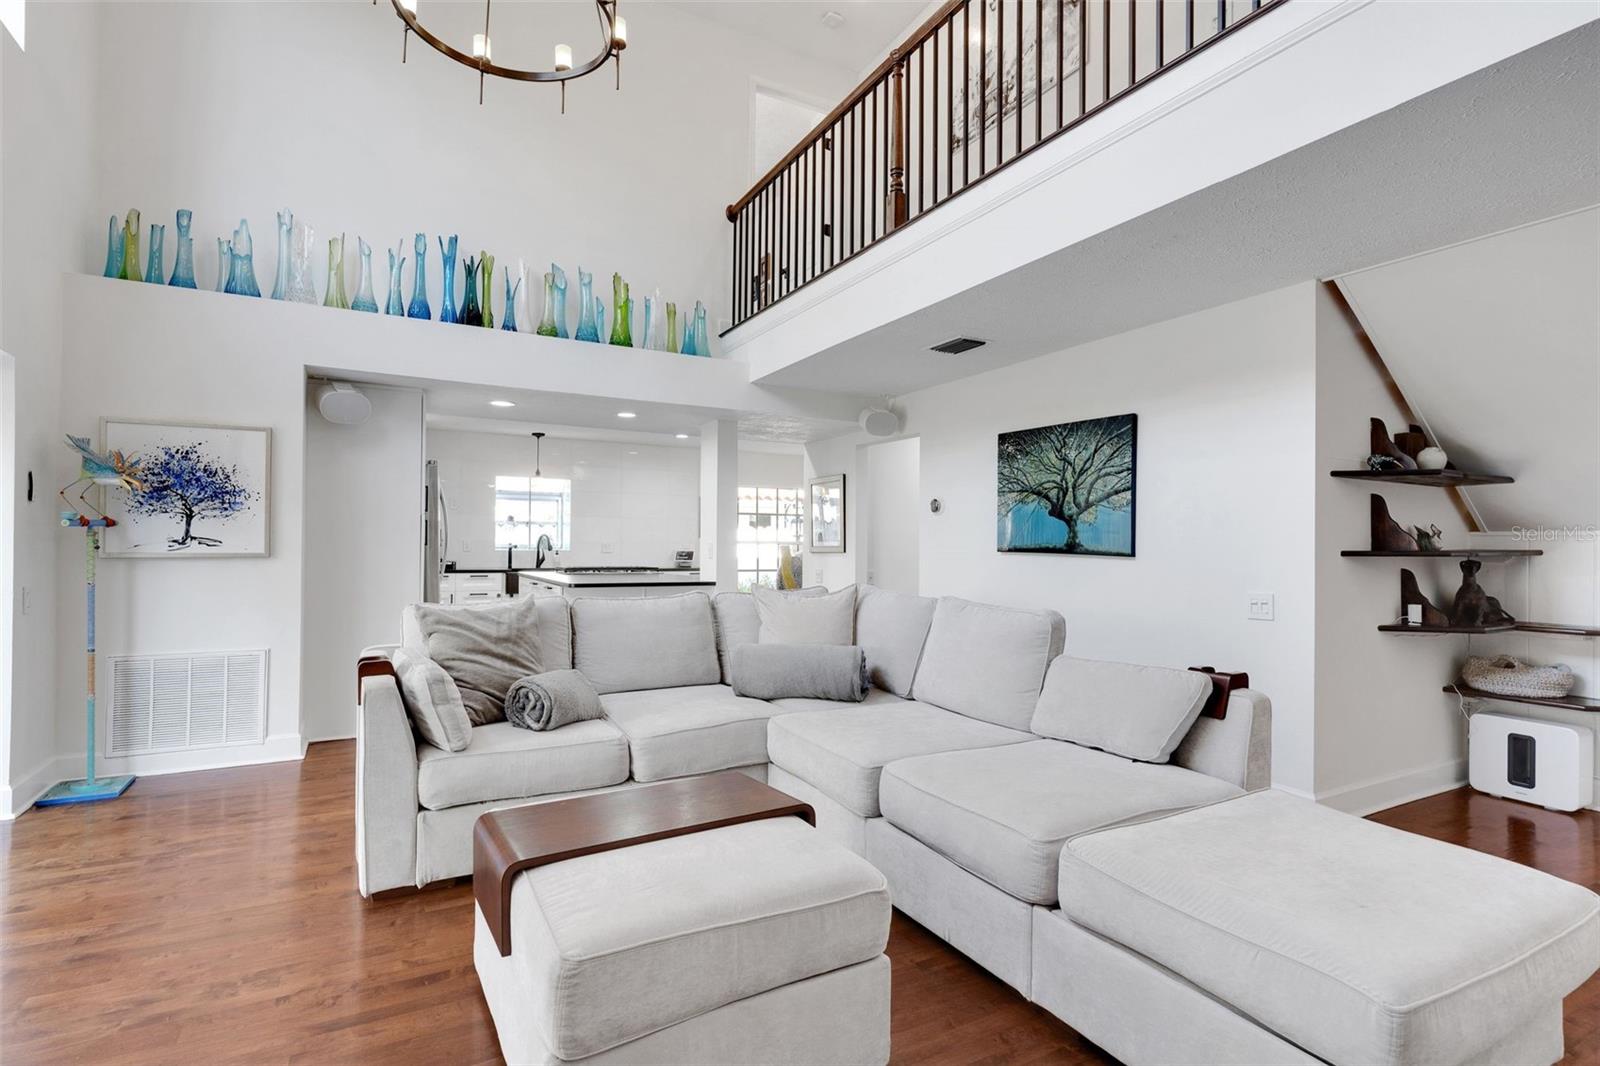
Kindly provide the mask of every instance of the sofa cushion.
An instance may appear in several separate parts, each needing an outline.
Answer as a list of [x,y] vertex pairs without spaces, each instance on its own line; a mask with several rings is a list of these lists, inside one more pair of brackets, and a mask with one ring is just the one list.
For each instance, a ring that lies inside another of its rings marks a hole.
[[[1037,739],[1031,734],[996,726],[915,701],[905,701],[886,694],[883,698],[833,709],[780,714],[768,724],[767,747],[769,760],[864,818],[879,815],[878,783],[882,767],[898,759],[944,751],[1021,743]],[[781,705],[810,702],[785,700]]]
[[606,694],[600,698],[607,717],[626,735],[630,750],[633,777],[640,781],[655,781],[699,773],[766,763],[766,721],[778,708],[763,701],[739,697],[728,686],[713,684]]
[[571,605],[574,639],[574,664],[590,681],[599,693],[716,684],[720,676],[710,598],[700,592],[674,596],[609,598],[591,597],[575,599]]
[[1359,819],[1272,789],[1169,817],[1075,837],[1062,850],[1060,876],[1062,910],[1072,921],[1146,956],[1325,1061],[1380,1064],[1482,1061],[1480,1052],[1575,989],[1600,966],[1600,897],[1584,888],[1517,864]]
[[865,699],[860,702],[849,702],[811,698],[784,698],[773,700],[774,710],[773,715],[820,711],[833,711],[849,708],[864,709],[881,706],[901,706],[909,702],[879,688],[874,687],[867,690]]
[[1212,687],[1208,677],[1193,671],[1073,658],[1061,656],[1051,664],[1031,722],[1032,731],[1040,735],[1092,747],[1129,758],[1156,763],[1166,763],[1200,714]]
[[[760,642],[760,619],[753,594],[724,592],[713,597],[713,612],[722,684],[732,685],[731,658],[732,649],[740,644]],[[826,594],[827,589],[821,585],[797,590],[785,590],[781,595],[801,597]]]
[[539,635],[540,660],[546,671],[569,669],[573,668],[572,627],[569,602],[561,594],[535,596],[535,603]]
[[759,643],[847,645],[854,643],[854,619],[857,589],[852,585],[840,590],[811,595],[796,595],[758,586],[752,590],[760,622]]
[[538,638],[537,607],[530,597],[464,606],[452,606],[423,603],[410,605],[403,614],[402,631],[415,633],[415,648],[444,668],[457,685],[473,726],[503,720],[503,700],[510,685],[518,678],[543,671]]
[[1180,767],[1149,765],[1052,739],[999,747],[942,753],[895,761],[884,768],[879,790],[882,813],[889,822],[973,873],[1025,902],[1052,906],[1057,900],[1058,864],[1063,842],[1076,834],[1138,818],[1179,810],[1243,794],[1236,786]]
[[[886,945],[892,909],[884,876],[858,856],[834,844],[799,819],[783,818],[731,826],[586,856],[529,870],[518,876],[511,891],[511,956],[527,966],[526,1009],[551,1052],[562,1061],[581,1059],[731,1003],[878,956]],[[704,1049],[709,1057],[733,1062],[733,1056]]]
[[884,590],[870,585],[862,585],[859,591],[856,613],[856,642],[865,649],[871,683],[902,697],[910,697],[914,678],[937,604],[937,599]]
[[475,727],[466,749],[452,753],[424,743],[417,746],[418,799],[422,806],[435,811],[467,803],[523,798],[607,786],[626,780],[629,774],[628,741],[617,727],[603,720],[589,720],[546,732],[529,731],[501,722]]
[[1056,611],[1008,608],[947,597],[938,601],[911,692],[915,699],[971,717],[1015,729],[1027,729],[1050,662],[1063,650],[1064,620]]
[[852,645],[784,644],[740,645],[732,650],[734,664],[734,690],[741,696],[767,700],[786,698],[815,698],[833,701],[862,702],[870,688],[863,649]]
[[442,667],[416,650],[401,647],[393,653],[390,659],[407,713],[418,734],[425,742],[449,751],[461,751],[469,743],[472,725],[456,683]]

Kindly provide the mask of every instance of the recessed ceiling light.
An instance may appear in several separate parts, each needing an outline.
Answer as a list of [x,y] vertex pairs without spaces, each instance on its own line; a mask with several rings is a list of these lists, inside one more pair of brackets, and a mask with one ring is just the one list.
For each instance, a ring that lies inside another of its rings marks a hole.
[[618,411],[616,417],[624,419],[632,419],[637,417],[636,413],[631,411]]
[[516,406],[515,402],[502,399],[489,400],[489,406],[500,408],[510,408]]
[[674,435],[676,439],[689,439],[690,434],[684,433],[678,433]]
[[629,450],[627,453],[628,455],[635,456],[640,453],[636,450]]

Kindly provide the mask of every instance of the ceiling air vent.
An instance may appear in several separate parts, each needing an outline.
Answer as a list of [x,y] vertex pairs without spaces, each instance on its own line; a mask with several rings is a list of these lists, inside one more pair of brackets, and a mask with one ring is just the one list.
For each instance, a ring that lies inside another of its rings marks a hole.
[[986,341],[962,337],[958,337],[931,347],[932,351],[946,354],[957,355],[985,345]]

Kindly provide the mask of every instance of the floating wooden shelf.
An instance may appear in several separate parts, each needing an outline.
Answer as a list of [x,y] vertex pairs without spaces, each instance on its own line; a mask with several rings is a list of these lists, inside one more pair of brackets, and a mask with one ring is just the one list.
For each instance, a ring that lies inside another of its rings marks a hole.
[[1600,712],[1600,699],[1569,695],[1561,698],[1549,698],[1503,695],[1457,684],[1443,686],[1443,692],[1467,698],[1493,700],[1585,712]]
[[1432,471],[1415,470],[1377,471],[1360,469],[1331,471],[1331,476],[1337,478],[1441,487],[1459,487],[1477,485],[1513,483],[1514,479],[1510,476],[1469,472],[1451,469]]
[[1517,622],[1513,628],[1518,631],[1556,635],[1587,637],[1600,637],[1600,627],[1533,622]]
[[1429,626],[1392,623],[1378,626],[1380,632],[1401,633],[1417,635],[1448,635],[1455,634],[1478,635],[1513,631],[1516,627],[1513,623],[1497,626]]
[[1543,554],[1542,549],[1453,549],[1430,551],[1372,550],[1342,550],[1341,555],[1345,557],[1361,558],[1510,558],[1539,556]]

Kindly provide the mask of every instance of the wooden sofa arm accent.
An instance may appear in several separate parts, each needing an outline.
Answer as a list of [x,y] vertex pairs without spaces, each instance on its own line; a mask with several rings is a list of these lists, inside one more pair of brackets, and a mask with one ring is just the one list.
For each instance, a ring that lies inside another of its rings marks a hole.
[[357,660],[357,703],[361,701],[363,684],[366,678],[384,676],[397,677],[390,659],[384,656],[365,656]]
[[1201,713],[1203,717],[1225,719],[1227,709],[1232,693],[1249,687],[1249,675],[1244,672],[1218,671],[1209,666],[1196,666],[1188,669],[1208,675],[1212,683],[1212,690]]

